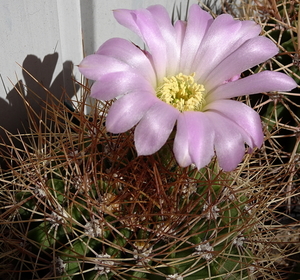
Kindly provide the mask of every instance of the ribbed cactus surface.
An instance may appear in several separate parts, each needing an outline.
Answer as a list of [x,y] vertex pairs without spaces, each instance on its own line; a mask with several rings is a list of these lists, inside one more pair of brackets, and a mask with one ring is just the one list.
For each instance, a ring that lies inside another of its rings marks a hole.
[[194,167],[178,168],[172,155],[165,156],[169,144],[157,155],[140,157],[135,156],[132,131],[121,135],[112,135],[105,132],[104,118],[106,107],[93,104],[92,115],[86,116],[80,108],[86,103],[80,103],[74,113],[61,104],[47,107],[47,123],[41,128],[32,118],[34,132],[28,144],[22,141],[24,136],[18,137],[24,145],[24,150],[15,148],[15,156],[6,155],[10,169],[1,176],[2,196],[1,234],[3,242],[2,250],[6,257],[3,262],[5,277],[11,279],[198,279],[257,279],[267,271],[270,276],[262,279],[272,279],[277,272],[272,268],[277,259],[280,248],[277,243],[272,225],[274,217],[267,208],[275,198],[280,202],[285,199],[277,196],[272,191],[276,186],[268,174],[272,168],[259,153],[247,157],[245,163],[234,172],[226,173],[219,170],[216,161],[198,172]]

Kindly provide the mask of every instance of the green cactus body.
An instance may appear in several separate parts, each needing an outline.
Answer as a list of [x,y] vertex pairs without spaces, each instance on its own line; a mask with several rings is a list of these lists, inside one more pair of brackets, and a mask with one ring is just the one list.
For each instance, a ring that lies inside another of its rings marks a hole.
[[[27,218],[38,209],[47,204],[47,200],[53,200],[51,205],[56,205],[56,209],[48,208],[43,220],[40,215],[29,227],[27,237],[37,255],[37,261],[39,255],[49,259],[49,263],[55,263],[56,267],[52,274],[59,279],[159,279],[248,279],[249,268],[254,260],[254,255],[244,242],[251,231],[247,226],[249,222],[249,215],[245,208],[248,203],[246,194],[237,197],[221,185],[233,181],[216,176],[210,179],[214,183],[205,187],[206,176],[197,174],[179,189],[172,186],[165,189],[166,195],[174,200],[173,209],[164,209],[162,205],[167,201],[158,201],[147,188],[141,188],[134,200],[122,197],[125,191],[130,198],[131,188],[125,189],[126,181],[119,189],[111,186],[102,179],[94,184],[90,184],[88,190],[83,190],[68,183],[69,179],[56,175],[66,173],[57,171],[55,176],[48,174],[49,179],[45,181],[43,197],[36,198],[31,191],[18,193],[17,197],[25,202],[18,212],[23,218]],[[152,203],[152,213],[142,213],[142,208]],[[137,193],[134,186],[132,192]]]
[[[14,191],[16,204],[14,217],[19,221],[14,223],[13,232],[23,235],[22,250],[29,253],[22,255],[22,262],[14,261],[16,269],[24,280],[33,279],[96,280],[120,279],[133,280],[143,279],[168,280],[184,280],[215,279],[222,280],[247,279],[251,280],[257,271],[258,249],[252,241],[254,236],[259,236],[262,225],[259,220],[259,212],[255,206],[264,189],[259,189],[256,183],[244,179],[235,173],[224,173],[219,171],[214,162],[209,166],[199,171],[191,168],[180,169],[172,164],[172,171],[168,170],[168,163],[162,162],[158,173],[159,158],[151,157],[134,157],[131,148],[122,136],[108,139],[110,146],[118,147],[106,154],[104,140],[100,146],[92,143],[84,147],[79,158],[70,164],[69,154],[59,154],[58,159],[53,160],[57,151],[57,147],[43,158],[39,155],[35,162],[30,157],[30,164],[35,164],[35,174],[29,173],[25,169],[14,173],[23,174]],[[68,139],[57,143],[69,143],[76,142],[75,134],[67,134]],[[111,161],[121,154],[125,156],[118,161]],[[130,164],[124,164],[129,153]],[[30,182],[24,185],[20,182]],[[26,269],[22,270],[25,263]]]

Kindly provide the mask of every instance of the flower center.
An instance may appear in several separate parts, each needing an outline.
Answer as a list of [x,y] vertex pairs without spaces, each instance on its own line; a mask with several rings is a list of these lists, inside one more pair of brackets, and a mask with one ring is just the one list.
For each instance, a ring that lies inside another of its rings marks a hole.
[[187,76],[180,73],[178,75],[167,78],[165,77],[162,85],[159,86],[156,91],[158,98],[167,103],[173,106],[182,112],[187,111],[201,111],[205,103],[205,87],[201,84],[197,84],[194,80],[195,73]]

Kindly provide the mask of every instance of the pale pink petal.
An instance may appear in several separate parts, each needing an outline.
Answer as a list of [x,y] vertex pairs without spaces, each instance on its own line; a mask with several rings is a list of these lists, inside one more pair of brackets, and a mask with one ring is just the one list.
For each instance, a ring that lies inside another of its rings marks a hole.
[[193,163],[191,157],[189,149],[189,134],[187,114],[186,113],[184,114],[180,114],[177,120],[176,129],[176,133],[174,141],[173,149],[175,157],[180,167],[186,167],[192,164]]
[[115,133],[121,133],[125,132],[130,129],[137,124],[147,111],[154,104],[160,101],[155,97],[151,93],[138,91],[125,95],[119,99],[114,102],[109,111],[106,120],[106,127],[108,132]]
[[199,169],[203,167],[209,163],[214,155],[214,144],[215,132],[212,128],[212,125],[209,118],[204,113],[200,112],[185,112],[189,114],[189,148],[191,157],[193,162],[197,167]]
[[165,7],[161,5],[154,5],[147,8],[151,13],[153,17],[158,25],[166,46],[167,52],[167,61],[166,76],[169,76],[177,74],[179,63],[181,49],[181,45],[177,44],[177,34],[174,27],[171,22],[169,14]]
[[143,36],[137,22],[138,13],[140,16],[144,14],[142,13],[147,13],[149,17],[150,12],[149,12],[145,9],[136,10],[124,9],[115,9],[117,10],[113,10],[113,14],[118,23],[124,26],[132,31],[142,38]]
[[152,154],[156,152],[165,144],[173,129],[177,118],[180,113],[179,111],[170,105],[163,102],[159,101],[147,111],[141,120],[138,124],[135,130],[134,136],[135,144],[137,151],[138,155],[148,155]]
[[195,59],[195,56],[197,52],[203,38],[208,28],[212,24],[213,20],[212,16],[207,12],[201,9],[198,4],[193,4],[190,8],[187,23],[184,40],[183,41],[181,54],[180,67],[180,71],[185,74],[191,74],[193,70],[191,67]]
[[242,25],[238,35],[239,39],[236,42],[234,46],[234,49],[236,49],[246,41],[252,38],[259,36],[259,35],[261,32],[261,26],[254,21],[252,20],[243,20],[245,21],[241,21],[241,23]]
[[269,71],[264,71],[238,80],[236,81],[227,83],[220,86],[213,91],[207,96],[206,100],[208,104],[213,101],[219,99],[224,99],[253,94],[272,91],[289,91],[297,86],[296,82],[290,77],[284,74],[279,72]]
[[[158,82],[162,81],[162,79],[166,74],[167,65],[168,61],[168,55],[167,44],[163,37],[159,26],[156,20],[153,16],[149,10],[145,9],[135,10],[131,10],[122,9],[114,11],[114,15],[117,21],[124,26],[128,28],[140,36],[147,45],[152,56],[153,62],[156,72]],[[174,33],[175,36],[175,30]]]
[[112,57],[105,56],[101,55],[94,54],[86,57],[82,60],[79,66],[79,70],[85,77],[89,79],[96,80],[100,78],[101,76],[111,72],[127,71],[131,71],[133,70],[131,66],[126,63]]
[[138,70],[138,73],[151,82],[154,87],[156,84],[156,75],[152,65],[145,53],[138,47],[132,43],[124,39],[118,38],[112,38],[107,41],[103,44],[100,47],[97,51],[96,54],[112,57],[118,60],[127,64],[132,68]]
[[188,24],[184,21],[179,20],[175,22],[174,27],[176,35],[176,43],[178,46],[182,46],[184,39],[187,25]]
[[99,100],[110,100],[119,96],[133,92],[151,92],[155,97],[155,92],[151,84],[142,76],[136,73],[128,72],[113,72],[115,73],[110,73],[103,75],[92,85],[91,90],[91,97],[95,98]]
[[222,61],[219,65],[218,64],[209,75],[204,83],[207,91],[209,91],[216,86],[221,84],[235,75],[243,72],[248,69],[249,69],[258,64],[265,61],[278,53],[278,48],[272,41],[267,38],[263,37],[257,37],[252,39],[251,39],[246,42]]
[[177,161],[180,166],[185,167],[193,163],[200,169],[209,163],[214,155],[214,141],[215,133],[209,120],[204,113],[200,112],[191,112],[185,112],[180,115],[177,122],[177,127],[176,134],[174,142],[174,153]]
[[223,116],[208,110],[205,114],[209,118],[211,123],[213,124],[213,128],[215,132],[215,139],[214,144],[216,153],[220,167],[225,171],[231,171],[236,168],[241,161],[245,153],[245,147],[244,143],[245,141],[244,136],[241,131],[238,125]]
[[[248,23],[244,24],[238,20],[234,20],[233,17],[227,14],[224,14],[217,17],[213,22],[210,27],[207,31],[202,41],[196,57],[194,61],[194,68],[196,72],[196,79],[205,80],[207,76],[221,61],[234,51],[240,46],[247,40],[252,37],[256,36],[259,29],[258,25]],[[248,31],[249,35],[244,36]]]
[[218,100],[211,103],[204,108],[204,110],[212,110],[228,118],[240,126],[249,136],[253,140],[247,144],[252,148],[255,147],[261,147],[263,140],[263,134],[260,116],[253,109],[241,102],[236,101],[232,100]]

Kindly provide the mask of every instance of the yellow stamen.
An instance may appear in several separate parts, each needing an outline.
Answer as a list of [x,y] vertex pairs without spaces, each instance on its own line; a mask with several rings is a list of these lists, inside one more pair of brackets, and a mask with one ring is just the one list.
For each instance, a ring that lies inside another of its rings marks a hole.
[[187,111],[201,111],[201,110],[205,104],[205,95],[206,95],[204,86],[201,84],[197,84],[194,80],[195,73],[188,76],[180,73],[178,75],[167,78],[165,77],[162,85],[159,86],[156,91],[158,98],[167,103],[173,106],[182,112]]

